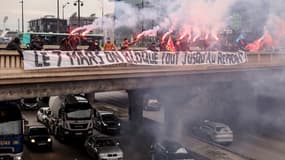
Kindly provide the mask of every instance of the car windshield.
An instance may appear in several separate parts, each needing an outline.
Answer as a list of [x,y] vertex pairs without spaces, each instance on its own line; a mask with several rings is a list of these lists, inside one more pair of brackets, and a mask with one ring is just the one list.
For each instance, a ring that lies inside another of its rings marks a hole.
[[106,115],[102,115],[102,120],[105,121],[118,121],[117,117],[115,115],[111,114],[104,114]]
[[21,120],[16,120],[18,121],[1,122],[0,125],[0,135],[17,135],[22,133],[21,129],[22,123],[22,121]]
[[104,139],[100,140],[96,140],[96,147],[103,147],[110,146],[114,146],[117,144],[113,141],[115,140],[109,139]]
[[216,127],[216,131],[219,132],[230,132],[230,129],[226,127]]
[[31,128],[29,134],[30,135],[48,135],[48,131],[47,128]]
[[67,118],[70,119],[89,119],[91,116],[91,109],[80,109],[71,111],[69,110],[67,114]]
[[27,98],[29,99],[24,99],[24,102],[27,103],[37,103],[37,99],[35,98]]
[[71,104],[66,104],[66,106],[65,110],[67,113],[67,118],[70,119],[89,119],[91,118],[92,110],[90,104],[86,103],[75,103]]

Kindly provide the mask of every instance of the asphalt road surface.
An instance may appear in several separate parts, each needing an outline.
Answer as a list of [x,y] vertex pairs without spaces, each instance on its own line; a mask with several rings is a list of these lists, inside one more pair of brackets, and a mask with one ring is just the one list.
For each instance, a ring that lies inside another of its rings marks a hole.
[[[285,160],[285,138],[284,133],[274,130],[268,130],[266,134],[261,133],[257,131],[253,131],[247,130],[248,126],[245,129],[239,128],[241,130],[235,130],[234,132],[235,140],[233,144],[228,147],[228,149],[245,156],[253,159],[260,160],[270,160],[268,159],[277,160]],[[128,106],[127,92],[123,91],[114,91],[116,92],[97,93],[95,97],[102,101],[107,102],[117,106],[124,107]],[[203,151],[203,145],[199,144],[196,140],[186,135],[181,136],[181,141],[193,149],[198,148]],[[157,122],[163,122],[164,117],[163,110],[160,112],[144,112],[144,116]],[[206,152],[201,154],[207,154]],[[192,144],[191,146],[188,144]]]
[[[156,140],[165,138],[165,131],[163,127],[164,116],[163,109],[158,112],[148,112],[144,111],[144,115],[145,119],[144,122],[139,130],[134,132],[129,123],[124,113],[122,119],[122,132],[120,137],[117,137],[120,141],[124,154],[126,160],[144,160],[149,159],[149,145]],[[242,130],[240,131],[235,131],[235,141],[228,149],[254,159],[262,160],[266,160],[270,159],[275,160],[285,160],[285,136],[278,134],[261,135],[259,133]],[[27,160],[48,160],[52,159],[57,160],[88,160],[90,159],[83,147],[82,144],[76,143],[63,144],[53,140],[53,152],[38,152],[32,151],[25,147],[24,158]],[[196,153],[196,160],[202,160],[206,159],[217,160],[238,160],[243,158],[235,154],[200,141],[194,138],[187,131],[177,135],[176,140],[177,140],[188,148]],[[127,93],[124,91],[118,91],[116,92],[96,93],[96,99],[101,102],[108,103],[112,106],[119,106],[107,108],[118,112],[127,112],[128,102]],[[31,124],[37,124],[35,116],[35,112],[24,112],[24,113]]]

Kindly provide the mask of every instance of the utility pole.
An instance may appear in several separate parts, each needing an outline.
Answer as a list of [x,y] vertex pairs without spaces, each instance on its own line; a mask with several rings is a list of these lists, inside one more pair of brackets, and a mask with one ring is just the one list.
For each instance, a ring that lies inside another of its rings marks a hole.
[[20,3],[21,3],[22,15],[22,32],[24,32],[24,0],[21,0]]
[[[142,17],[142,33],[144,30],[144,17]],[[141,10],[145,9],[144,8],[144,0],[142,0],[141,7],[142,7]]]
[[78,0],[77,5],[78,3],[78,26],[80,27],[81,26],[80,15],[80,0]]
[[20,32],[20,19],[18,17],[18,30],[16,31]]
[[101,0],[102,14],[101,22],[102,32],[104,35],[104,0]]
[[57,0],[57,33],[61,32],[59,30],[60,27],[59,26],[59,0]]
[[75,2],[74,1],[74,6],[78,5],[78,27],[82,26],[81,25],[80,14],[80,7],[84,5],[83,2],[84,1],[78,0]]
[[62,19],[64,19],[64,8],[69,4],[71,3],[67,2],[66,3],[62,5]]

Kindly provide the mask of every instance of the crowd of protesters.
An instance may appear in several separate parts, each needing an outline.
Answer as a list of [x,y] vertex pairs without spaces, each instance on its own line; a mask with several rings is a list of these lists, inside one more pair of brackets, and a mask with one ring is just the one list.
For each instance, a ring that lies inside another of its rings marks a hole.
[[[59,44],[59,50],[66,51],[73,51],[81,49],[78,48],[83,41],[89,47],[85,50],[92,51],[129,51],[133,46],[137,44],[138,40],[137,38],[132,41],[131,42],[128,38],[124,38],[122,42],[117,46],[108,36],[104,44],[97,39],[93,39],[87,38],[83,36],[77,35],[71,35],[61,40]],[[170,51],[174,52],[179,51],[190,51],[190,45],[187,39],[180,39],[171,41],[172,44],[169,47],[169,41],[165,41],[155,42],[151,41],[145,49],[156,52],[159,51]],[[28,50],[44,50],[44,42],[42,38],[38,37],[33,37],[30,43],[27,47]],[[21,43],[19,38],[14,38],[7,46],[7,50],[17,50],[22,57],[22,52]],[[199,38],[196,42],[202,50],[207,50],[210,46],[210,42]],[[244,48],[246,44],[244,38],[240,37],[236,42],[238,47],[235,47],[239,49]],[[218,44],[221,45],[225,45],[224,42]],[[217,46],[212,45],[213,48]],[[221,41],[224,39],[220,39],[220,43]]]

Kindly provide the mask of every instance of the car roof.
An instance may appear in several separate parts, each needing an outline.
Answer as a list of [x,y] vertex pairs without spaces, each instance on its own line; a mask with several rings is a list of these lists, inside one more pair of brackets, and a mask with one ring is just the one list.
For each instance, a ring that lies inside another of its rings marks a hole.
[[115,138],[113,137],[102,134],[96,134],[89,137],[92,138],[94,140],[102,139],[115,140]]
[[48,128],[46,126],[42,125],[29,125],[27,126],[31,129],[32,128]]
[[42,107],[39,109],[49,110],[51,108],[47,107]]
[[113,112],[107,111],[97,111],[100,115],[113,114]]
[[222,123],[218,122],[214,122],[210,121],[211,122],[206,122],[206,124],[212,127],[228,127],[228,126]]

